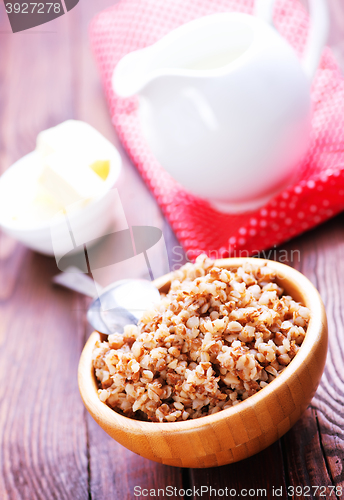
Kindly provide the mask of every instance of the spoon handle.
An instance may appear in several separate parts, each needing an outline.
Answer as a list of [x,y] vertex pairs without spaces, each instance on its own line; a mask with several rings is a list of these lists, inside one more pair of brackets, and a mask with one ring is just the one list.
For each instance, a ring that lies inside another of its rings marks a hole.
[[71,266],[67,268],[65,272],[59,274],[53,277],[52,282],[57,285],[67,288],[93,298],[97,297],[100,292],[101,294],[102,287],[95,282],[92,278],[85,274],[80,271],[80,269]]

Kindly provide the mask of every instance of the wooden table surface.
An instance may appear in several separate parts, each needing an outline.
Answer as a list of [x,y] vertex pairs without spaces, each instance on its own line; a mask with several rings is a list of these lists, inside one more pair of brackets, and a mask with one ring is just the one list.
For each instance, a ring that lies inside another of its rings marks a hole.
[[[344,217],[339,216],[283,246],[294,257],[290,263],[305,274],[319,289],[327,309],[330,341],[327,364],[320,386],[309,408],[296,425],[279,441],[263,452],[243,462],[213,469],[185,470],[161,465],[133,454],[107,436],[84,409],[77,387],[77,369],[80,353],[90,331],[85,319],[87,301],[78,294],[51,287],[51,278],[57,271],[54,259],[34,253],[0,232],[0,500],[66,499],[71,500],[153,498],[227,498],[241,498],[341,498],[341,489],[344,485],[344,348],[343,311],[344,303]],[[97,72],[88,43],[87,25],[95,13],[112,4],[114,0],[81,0],[78,6],[66,15],[50,23],[22,33],[12,35],[2,2],[0,9],[0,171],[6,170],[13,162],[34,149],[37,133],[70,117],[88,121],[114,143],[118,144],[110,119]],[[178,263],[181,248],[141,179],[123,152],[126,179],[120,192],[129,225],[155,225],[163,229],[173,266]],[[331,0],[332,24],[330,41],[339,59],[343,57],[344,9],[341,0]],[[191,495],[181,490],[194,489]]]

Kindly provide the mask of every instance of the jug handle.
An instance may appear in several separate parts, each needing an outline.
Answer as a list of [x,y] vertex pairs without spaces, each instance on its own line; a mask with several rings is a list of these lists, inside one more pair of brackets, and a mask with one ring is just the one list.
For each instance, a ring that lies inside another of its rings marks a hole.
[[[308,0],[310,9],[310,28],[302,62],[304,70],[310,81],[312,81],[318,67],[322,51],[326,43],[329,29],[329,17],[327,5],[327,0]],[[275,0],[256,0],[255,7],[255,13],[256,17],[263,19],[269,24],[273,26],[273,9]]]

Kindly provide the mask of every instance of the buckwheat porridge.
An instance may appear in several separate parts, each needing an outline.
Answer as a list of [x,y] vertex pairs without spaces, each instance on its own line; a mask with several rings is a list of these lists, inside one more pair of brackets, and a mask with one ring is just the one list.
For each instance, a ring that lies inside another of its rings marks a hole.
[[99,386],[99,398],[112,408],[127,416],[157,422],[166,422],[180,421],[212,414],[240,403],[263,388],[280,374],[296,355],[304,339],[310,315],[309,310],[293,300],[290,296],[283,295],[283,290],[276,284],[274,271],[266,265],[246,263],[235,271],[230,271],[217,267],[206,255],[201,255],[194,264],[188,263],[173,274],[170,290],[153,309],[145,312],[138,326],[127,325],[123,335],[115,333],[109,336],[107,341],[96,343],[93,354],[93,363]]

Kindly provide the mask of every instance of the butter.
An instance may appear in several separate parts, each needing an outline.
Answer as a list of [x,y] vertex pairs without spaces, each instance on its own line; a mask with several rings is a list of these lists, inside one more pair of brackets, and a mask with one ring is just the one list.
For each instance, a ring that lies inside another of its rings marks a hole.
[[102,160],[109,161],[113,154],[114,146],[95,129],[90,125],[84,122],[77,120],[68,120],[56,126],[39,133],[36,142],[36,152],[43,158],[53,153],[82,154],[89,156],[90,164],[96,161]]
[[61,207],[65,207],[80,200],[87,200],[99,194],[104,187],[104,182],[98,174],[94,170],[90,168],[88,160],[81,155],[69,155],[61,153],[51,153],[44,158],[43,163],[44,168],[41,176],[39,180],[40,185],[58,202]]
[[[68,253],[73,245],[78,245],[82,240],[88,244],[110,230],[110,226],[123,215],[118,195],[112,190],[121,173],[121,159],[117,149],[98,132],[90,126],[82,122],[70,120],[39,134],[36,149],[16,162],[0,177],[0,227],[8,229],[8,233],[17,238],[29,247],[52,256],[56,249],[52,245],[52,238],[61,238],[62,253]],[[73,234],[73,238],[65,232],[66,226]]]
[[104,182],[108,178],[111,167],[111,159],[116,151],[113,145],[103,137],[100,133],[87,123],[75,120],[68,120],[56,126],[41,132],[37,137],[36,149],[42,164],[42,173],[39,179],[39,185],[63,208],[79,200],[86,200],[98,195],[104,187]]

